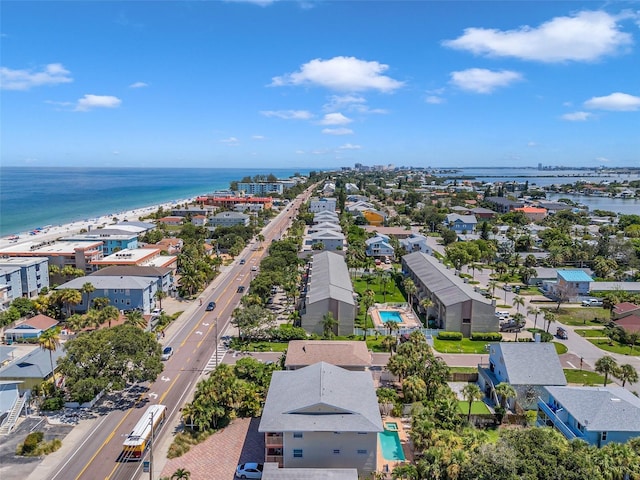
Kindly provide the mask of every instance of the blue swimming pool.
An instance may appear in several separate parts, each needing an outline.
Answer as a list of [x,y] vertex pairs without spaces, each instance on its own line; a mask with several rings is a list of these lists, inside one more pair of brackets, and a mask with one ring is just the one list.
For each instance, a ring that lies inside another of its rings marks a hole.
[[384,430],[383,432],[379,432],[379,440],[383,456],[385,460],[402,461],[406,459],[403,451],[398,432],[394,431]]
[[393,322],[402,323],[403,321],[399,311],[379,311],[380,318],[383,323],[385,323],[389,321]]

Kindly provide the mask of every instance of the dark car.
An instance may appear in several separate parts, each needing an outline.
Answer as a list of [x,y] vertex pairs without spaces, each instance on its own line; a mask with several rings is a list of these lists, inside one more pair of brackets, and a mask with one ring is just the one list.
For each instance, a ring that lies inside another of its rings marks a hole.
[[245,259],[241,259],[239,263],[241,264],[239,265],[243,265],[247,262],[246,261]]
[[216,303],[212,301],[213,302],[209,302],[206,308],[206,311],[213,311],[216,307]]
[[245,291],[245,287],[241,285],[237,287],[237,293],[243,293]]

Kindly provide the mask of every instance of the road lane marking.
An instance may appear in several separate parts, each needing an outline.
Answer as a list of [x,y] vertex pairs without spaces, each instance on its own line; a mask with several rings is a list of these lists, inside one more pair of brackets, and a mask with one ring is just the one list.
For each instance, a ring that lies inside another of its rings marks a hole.
[[575,364],[574,366],[571,362],[567,361],[567,364],[574,369],[576,369]]
[[165,392],[160,398],[159,403],[162,404],[166,396],[171,390],[180,376],[181,374],[179,373],[170,385]]

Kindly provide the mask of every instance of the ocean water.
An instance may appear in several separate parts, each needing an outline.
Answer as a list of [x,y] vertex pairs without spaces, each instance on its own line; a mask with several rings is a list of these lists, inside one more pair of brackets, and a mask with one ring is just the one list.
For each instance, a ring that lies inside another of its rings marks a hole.
[[297,172],[308,174],[308,169],[263,169],[141,168],[58,168],[2,167],[0,171],[0,237],[30,230],[40,226],[62,224],[193,197],[229,187],[230,182],[248,176],[272,173],[279,178],[287,178]]

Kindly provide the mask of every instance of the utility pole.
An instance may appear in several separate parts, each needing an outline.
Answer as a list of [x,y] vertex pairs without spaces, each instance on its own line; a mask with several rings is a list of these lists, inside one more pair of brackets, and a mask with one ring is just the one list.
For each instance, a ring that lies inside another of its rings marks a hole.
[[149,454],[149,480],[153,480],[153,454],[154,432],[154,413],[152,410],[150,415],[151,429],[151,438]]
[[214,364],[216,369],[218,365],[217,353],[218,345],[218,333],[217,326],[218,320],[217,316],[214,320],[215,336],[215,340],[214,338],[215,344],[215,352],[214,350],[215,362]]

